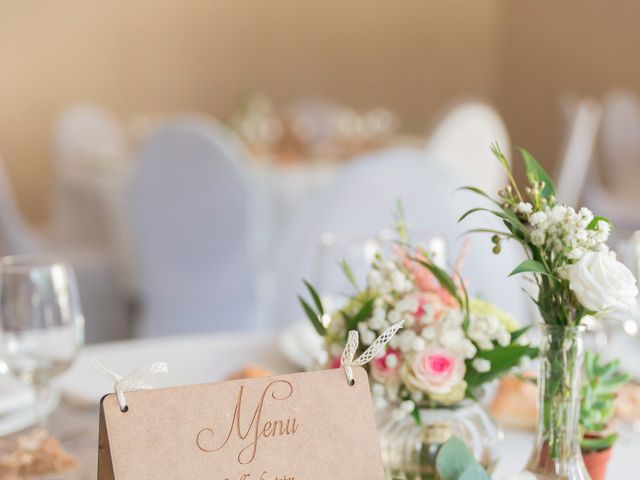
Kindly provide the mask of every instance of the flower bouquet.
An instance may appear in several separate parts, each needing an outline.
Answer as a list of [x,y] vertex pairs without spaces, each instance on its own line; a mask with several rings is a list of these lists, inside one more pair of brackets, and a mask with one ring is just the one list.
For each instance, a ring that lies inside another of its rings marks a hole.
[[[373,401],[379,412],[386,411],[388,424],[381,425],[383,456],[394,476],[398,476],[397,468],[389,466],[390,459],[395,458],[397,464],[414,465],[416,472],[426,473],[421,478],[432,478],[426,474],[433,465],[438,447],[454,433],[469,442],[491,442],[491,435],[483,429],[492,423],[473,400],[479,395],[481,386],[499,377],[518,365],[523,357],[538,353],[524,341],[527,327],[520,328],[508,314],[489,302],[468,296],[465,282],[460,274],[461,258],[450,272],[435,262],[432,254],[424,248],[413,248],[409,240],[401,208],[395,220],[398,239],[387,252],[380,251],[376,253],[368,271],[365,284],[359,285],[347,264],[343,262],[342,269],[354,288],[341,309],[331,312],[325,311],[320,296],[309,282],[305,282],[311,300],[300,299],[301,304],[312,324],[325,341],[328,367],[340,367],[340,356],[351,330],[359,331],[361,348],[365,349],[390,325],[403,321],[404,328],[390,342],[383,352],[368,367],[372,388]],[[496,460],[488,444],[470,446],[480,461],[490,468]],[[396,450],[403,448],[413,431],[418,440],[412,457],[399,459]],[[476,426],[460,421],[453,425],[455,415],[477,416]],[[460,412],[470,405],[474,412]]]
[[536,445],[527,469],[539,478],[588,479],[580,453],[579,406],[583,356],[582,327],[588,317],[593,321],[609,319],[618,320],[629,319],[638,293],[634,277],[626,267],[616,260],[616,256],[606,244],[611,228],[609,221],[585,208],[578,210],[558,202],[555,197],[554,186],[549,176],[529,152],[521,150],[528,183],[524,190],[520,189],[513,176],[510,164],[497,144],[491,150],[507,171],[509,185],[499,192],[495,199],[476,187],[463,187],[491,201],[495,208],[479,207],[466,212],[460,220],[478,212],[488,212],[502,221],[505,230],[477,229],[472,231],[492,233],[493,251],[499,254],[502,242],[510,240],[521,244],[528,258],[515,268],[511,274],[529,274],[534,282],[536,292],[532,297],[537,306],[543,321],[540,354],[538,429]]

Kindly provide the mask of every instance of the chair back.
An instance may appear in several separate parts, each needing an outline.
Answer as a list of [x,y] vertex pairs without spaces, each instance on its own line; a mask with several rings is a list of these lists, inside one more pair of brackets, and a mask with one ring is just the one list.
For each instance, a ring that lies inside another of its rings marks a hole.
[[[416,149],[391,149],[362,156],[343,167],[336,180],[305,207],[284,235],[276,258],[275,281],[277,288],[271,308],[270,324],[284,325],[305,318],[295,296],[305,291],[302,279],[317,279],[318,268],[339,270],[337,255],[318,257],[324,241],[339,242],[346,239],[345,257],[349,255],[350,240],[361,241],[375,236],[392,224],[392,215],[398,200],[402,201],[415,239],[442,238],[449,247],[449,261],[453,261],[464,242],[460,235],[465,231],[481,225],[485,228],[500,228],[492,217],[476,220],[472,218],[460,225],[455,220],[468,209],[482,204],[481,199],[464,192],[454,192],[465,181],[434,162],[425,161],[423,151]],[[482,293],[485,298],[496,302],[524,321],[529,315],[517,280],[507,278],[508,273],[519,263],[520,255],[507,244],[501,256],[493,255],[488,238],[472,237],[469,252],[462,271],[468,276],[471,292]],[[343,285],[335,283],[328,286],[332,293],[342,293]],[[331,276],[331,282],[335,282],[335,276]]]
[[569,110],[569,128],[556,185],[556,193],[559,200],[569,205],[579,205],[592,164],[601,116],[601,109],[598,103],[591,99],[583,99],[576,102]]
[[493,155],[490,148],[493,143],[497,143],[506,154],[510,152],[510,141],[506,127],[502,119],[495,109],[484,103],[475,101],[461,104],[451,109],[438,124],[431,136],[427,147],[431,160],[437,162],[460,176],[463,181],[470,182],[488,192],[495,192],[506,183],[506,174],[503,168]]
[[167,122],[150,137],[139,152],[136,169],[131,179],[128,191],[131,207],[132,226],[137,245],[144,310],[137,333],[143,336],[178,333],[240,329],[256,327],[256,298],[247,245],[248,237],[248,195],[242,171],[243,163],[236,157],[241,151],[220,125],[198,117],[184,117]]
[[121,160],[126,150],[126,136],[124,127],[114,113],[101,105],[90,103],[75,103],[66,108],[58,117],[54,125],[53,145],[56,173],[61,174],[73,173],[76,168],[110,168],[113,163]]
[[39,252],[41,246],[39,241],[27,224],[23,218],[16,202],[4,164],[0,157],[0,256],[33,253]]
[[609,191],[626,187],[630,183],[635,184],[636,176],[632,182],[628,181],[630,172],[637,174],[640,170],[640,99],[635,93],[625,90],[614,90],[606,95],[603,103],[602,120],[600,139],[600,151],[601,163],[600,174],[603,183]]

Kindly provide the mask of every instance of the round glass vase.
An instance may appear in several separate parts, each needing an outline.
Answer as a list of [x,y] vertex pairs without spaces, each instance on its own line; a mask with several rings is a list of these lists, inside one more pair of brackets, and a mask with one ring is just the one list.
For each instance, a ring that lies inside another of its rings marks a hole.
[[454,435],[465,441],[479,463],[490,473],[493,469],[497,460],[495,448],[501,437],[500,431],[489,415],[476,401],[465,400],[451,406],[419,407],[420,425],[412,415],[398,420],[389,412],[379,421],[379,432],[383,461],[387,480],[434,480],[438,479],[435,467],[435,459],[441,445]]
[[539,375],[538,418],[536,438],[534,448],[526,468],[537,480],[590,480],[580,449],[580,437],[579,418],[584,351],[583,340],[584,327],[542,325],[539,358]]

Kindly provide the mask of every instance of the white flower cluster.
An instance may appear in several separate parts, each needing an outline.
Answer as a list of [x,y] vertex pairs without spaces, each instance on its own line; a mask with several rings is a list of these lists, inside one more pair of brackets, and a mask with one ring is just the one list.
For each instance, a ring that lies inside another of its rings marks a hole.
[[346,319],[354,318],[366,302],[373,302],[370,316],[357,324],[361,345],[366,348],[390,326],[400,321],[404,321],[404,328],[391,339],[386,349],[367,366],[371,376],[373,402],[379,409],[392,403],[394,407],[391,413],[398,418],[412,413],[417,403],[427,401],[451,404],[462,400],[467,393],[466,373],[469,368],[481,373],[490,371],[492,366],[489,361],[478,356],[479,350],[492,350],[497,345],[508,345],[511,341],[510,333],[515,324],[503,319],[508,316],[489,303],[475,299],[471,302],[468,328],[464,328],[465,314],[454,294],[443,288],[428,269],[410,260],[411,254],[398,251],[387,259],[377,254],[368,273],[366,289],[349,299],[345,307],[332,317],[327,329],[328,362],[335,365],[344,345]]
[[563,254],[570,260],[580,260],[588,251],[600,251],[608,249],[605,244],[608,239],[610,231],[610,224],[603,220],[597,221],[597,228],[592,230],[587,228],[594,218],[593,212],[586,208],[582,208],[577,212],[571,207],[559,204],[531,213],[533,209],[532,204],[523,202],[517,205],[516,212],[528,221],[531,227],[531,242],[553,254]]
[[507,346],[511,341],[511,336],[505,325],[494,315],[488,314],[471,314],[467,334],[471,340],[477,344],[480,349],[485,350],[492,350],[494,347],[494,342],[496,342],[501,346]]

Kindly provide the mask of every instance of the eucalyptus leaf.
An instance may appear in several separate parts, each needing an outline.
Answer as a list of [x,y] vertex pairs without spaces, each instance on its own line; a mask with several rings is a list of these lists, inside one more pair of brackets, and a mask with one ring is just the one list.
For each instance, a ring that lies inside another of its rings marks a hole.
[[464,442],[457,437],[453,436],[441,446],[436,459],[436,467],[441,480],[459,480],[463,474],[468,468],[476,463],[475,459]]
[[472,464],[466,469],[458,479],[461,480],[491,480],[489,476],[485,470],[478,464]]

